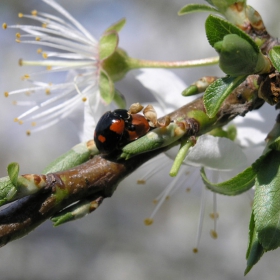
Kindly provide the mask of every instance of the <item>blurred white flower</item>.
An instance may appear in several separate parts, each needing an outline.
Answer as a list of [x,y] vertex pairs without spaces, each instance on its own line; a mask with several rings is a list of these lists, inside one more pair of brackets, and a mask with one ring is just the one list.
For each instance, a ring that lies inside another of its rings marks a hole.
[[[254,133],[254,147],[249,145],[253,143],[248,143],[248,133],[237,135],[236,143],[226,138],[222,138],[206,135],[199,137],[195,146],[191,148],[177,176],[174,179],[168,176],[172,163],[178,151],[178,147],[173,148],[166,153],[152,160],[142,167],[144,176],[138,180],[139,185],[146,183],[148,179],[157,174],[161,173],[160,182],[164,182],[164,189],[160,195],[154,200],[157,204],[150,217],[145,220],[146,225],[152,224],[155,215],[165,200],[177,189],[183,185],[188,190],[193,186],[202,188],[201,203],[198,226],[198,230],[194,252],[197,252],[199,241],[201,235],[207,191],[203,184],[199,174],[199,169],[204,166],[213,182],[217,182],[227,180],[250,164],[261,155],[261,151],[264,147],[264,137],[265,133],[257,132],[258,124],[255,129],[251,128],[249,133]],[[182,97],[181,92],[187,87],[182,80],[173,73],[167,70],[144,69],[137,78],[141,83],[153,93],[154,97],[158,100],[160,108],[157,108],[163,115],[191,101],[197,97]],[[218,216],[216,198],[217,194],[213,193],[213,212],[209,215],[214,221],[214,226],[210,233],[213,238],[217,238],[217,220]],[[254,112],[248,120],[258,123],[264,121],[258,112]],[[246,129],[246,125],[244,125],[245,118],[236,118],[235,124],[243,123],[243,128]],[[251,156],[247,159],[248,150]],[[252,157],[252,148],[255,151]]]
[[[85,111],[92,110],[98,119],[103,111],[104,113],[106,104],[102,100],[98,86],[100,67],[98,48],[98,41],[88,33],[86,29],[77,21],[63,8],[53,0],[41,0],[56,10],[61,15],[58,17],[51,14],[38,12],[35,10],[29,15],[19,13],[19,18],[27,18],[35,21],[40,24],[34,25],[11,25],[3,24],[3,28],[15,28],[23,31],[23,34],[16,33],[16,41],[21,44],[25,43],[41,46],[37,51],[43,58],[43,60],[31,61],[20,60],[20,65],[42,66],[46,69],[30,74],[26,75],[22,78],[28,81],[33,85],[30,87],[9,92],[5,92],[5,96],[17,96],[19,100],[15,101],[13,104],[32,107],[14,120],[19,123],[28,122],[31,126],[33,131],[41,130],[56,123],[70,114],[79,106],[84,105]],[[55,83],[48,81],[37,80],[37,76],[43,74],[47,77],[49,73],[58,73],[61,72],[66,73],[66,81]],[[26,134],[30,134],[31,130],[28,130]]]

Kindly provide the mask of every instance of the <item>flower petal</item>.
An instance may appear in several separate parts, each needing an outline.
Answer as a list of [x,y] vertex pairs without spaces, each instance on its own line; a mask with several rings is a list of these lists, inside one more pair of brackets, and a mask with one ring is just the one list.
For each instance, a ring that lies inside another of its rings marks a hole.
[[137,75],[136,78],[138,80],[142,83],[142,85],[151,91],[163,109],[165,113],[169,113],[171,111],[180,107],[188,102],[190,102],[196,97],[183,97],[181,94],[182,92],[187,86],[179,77],[172,72],[168,70],[164,69],[141,69],[141,74]]
[[195,146],[191,148],[189,152],[184,161],[184,163],[193,166],[202,166],[210,169],[217,170],[231,170],[243,166],[245,167],[248,163],[247,159],[245,155],[239,145],[230,140],[226,138],[215,137],[210,135],[204,135],[199,137],[197,142]]

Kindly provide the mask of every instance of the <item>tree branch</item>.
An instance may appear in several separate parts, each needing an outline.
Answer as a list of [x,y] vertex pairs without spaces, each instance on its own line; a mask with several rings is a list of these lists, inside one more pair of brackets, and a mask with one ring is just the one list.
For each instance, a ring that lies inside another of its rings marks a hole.
[[[27,234],[46,220],[58,214],[63,210],[74,203],[84,202],[84,200],[95,201],[95,205],[89,212],[95,210],[100,204],[104,198],[112,196],[118,185],[123,179],[144,163],[178,143],[178,140],[176,142],[164,148],[152,151],[135,156],[127,160],[119,159],[120,151],[110,156],[99,155],[95,156],[83,164],[68,170],[45,175],[46,185],[36,193],[20,199],[4,209],[0,213],[0,246],[3,246],[9,242]],[[205,110],[202,98],[199,98],[193,102],[182,107],[168,115],[172,122],[179,119],[187,123],[196,124],[196,129],[191,128],[185,132],[188,135],[195,132],[195,136],[200,135],[220,126],[224,125],[238,115],[244,116],[248,111],[259,108],[264,102],[263,100],[258,98],[258,89],[255,82],[259,77],[254,75],[250,77],[243,83],[226,99],[215,118],[205,120],[188,116],[194,111],[200,111],[205,113]],[[163,121],[163,117],[158,121]]]

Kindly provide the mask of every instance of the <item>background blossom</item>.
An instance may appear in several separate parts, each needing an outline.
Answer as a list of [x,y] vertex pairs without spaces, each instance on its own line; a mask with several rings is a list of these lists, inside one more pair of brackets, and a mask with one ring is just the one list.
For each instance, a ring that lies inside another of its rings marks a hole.
[[[151,202],[162,189],[162,183],[158,177],[151,178],[148,184],[141,186],[134,184],[136,178],[141,177],[140,171],[127,179],[126,184],[121,184],[112,198],[105,201],[98,211],[82,220],[53,229],[50,223],[46,223],[28,236],[1,249],[0,275],[6,279],[75,279],[79,278],[84,279],[160,279],[237,279],[244,270],[244,252],[247,245],[247,228],[250,212],[250,201],[246,195],[234,198],[226,197],[219,198],[219,240],[213,241],[208,234],[202,236],[201,253],[196,255],[192,253],[196,231],[197,214],[199,210],[199,190],[194,190],[190,193],[175,195],[162,207],[153,226],[148,228],[143,225],[143,219],[149,215],[154,207]],[[108,21],[114,22],[125,16],[128,22],[121,34],[120,46],[125,48],[131,56],[149,59],[173,60],[206,57],[214,54],[204,35],[204,22],[205,14],[186,17],[177,17],[176,13],[181,7],[191,1],[118,1],[64,1],[59,2],[94,35],[98,37],[108,25]],[[1,108],[0,130],[2,147],[0,151],[1,165],[1,176],[5,176],[7,163],[17,160],[20,164],[22,173],[32,172],[39,173],[53,159],[79,142],[75,115],[54,127],[28,138],[24,131],[13,122],[13,116],[20,113],[16,107],[10,107],[10,100],[3,97],[0,104]],[[0,52],[6,55],[1,58],[1,92],[23,87],[19,78],[28,71],[17,66],[17,62],[27,51],[35,56],[35,50],[25,48],[24,53],[22,47],[13,42],[14,38],[13,32],[1,31]],[[0,16],[3,22],[18,22],[17,12],[27,13],[34,9],[42,10],[44,4],[39,1],[4,0],[0,2]],[[245,279],[277,279],[279,272],[277,261],[270,261],[280,256],[277,250],[264,257],[261,266],[256,266]],[[280,1],[270,1],[271,5],[256,0],[248,2],[261,12],[269,31],[276,36],[280,37],[277,21]],[[149,93],[129,74],[124,81],[117,83],[117,88],[127,95],[128,105],[136,100],[143,103]],[[187,84],[202,76],[210,72],[216,75],[222,74],[214,67],[199,69],[179,70],[175,71]],[[271,128],[265,123],[268,106],[260,111],[263,135]],[[211,228],[212,221],[207,219],[204,229]],[[100,22],[99,26],[92,24],[92,18]],[[268,118],[272,121],[276,118],[276,113]],[[213,211],[207,207],[206,213]],[[249,119],[250,126],[255,124]],[[248,126],[244,121],[244,130]],[[65,77],[57,76],[58,80]],[[253,139],[250,134],[247,139]]]

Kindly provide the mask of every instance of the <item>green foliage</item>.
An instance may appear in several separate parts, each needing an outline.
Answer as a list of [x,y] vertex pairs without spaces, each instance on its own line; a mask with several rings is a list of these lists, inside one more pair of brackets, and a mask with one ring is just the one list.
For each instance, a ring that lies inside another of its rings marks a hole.
[[87,147],[86,143],[81,143],[79,144],[78,144],[70,150],[56,159],[44,169],[43,174],[52,173],[66,170],[72,168],[81,164],[85,162],[90,159],[90,157],[94,155],[99,153],[95,145],[91,147]]
[[256,188],[253,209],[255,217],[255,222],[256,230],[258,234],[258,239],[265,251],[273,250],[280,246],[280,202],[280,151],[272,151],[267,154],[266,158],[261,167],[257,175],[256,182]]
[[258,239],[258,237],[255,226],[255,219],[254,214],[252,211],[249,227],[249,242],[247,251],[246,256],[247,262],[247,266],[245,270],[244,275],[246,275],[251,269],[260,259],[264,253],[265,252],[263,248]]
[[107,29],[106,29],[105,33],[108,32],[112,31],[119,32],[120,32],[126,23],[126,19],[124,18],[120,20],[112,25]]
[[219,53],[220,57],[219,64],[221,69],[227,74],[233,76],[238,76],[247,75],[251,74],[258,73],[262,70],[263,66],[262,60],[263,56],[260,52],[255,52],[253,47],[247,41],[235,34],[227,34],[223,39],[223,40],[216,43],[214,45],[215,50]]
[[109,31],[111,32],[106,32],[101,38],[99,42],[99,56],[100,60],[103,60],[107,58],[112,55],[117,48],[119,39],[118,34],[114,31]]
[[202,168],[200,173],[203,181],[206,187],[216,193],[219,193],[225,195],[237,195],[246,191],[253,187],[255,182],[256,172],[256,170],[252,165],[245,170],[229,180],[224,182],[215,184],[210,182],[207,178],[205,173],[204,168]]
[[18,179],[19,171],[19,164],[14,162],[12,163],[10,163],[7,168],[8,174],[9,177],[12,184],[13,184],[16,188]]
[[205,23],[206,33],[206,35],[211,46],[214,47],[214,45],[218,42],[223,41],[224,37],[227,35],[231,34],[235,34],[249,43],[257,54],[258,53],[260,52],[259,48],[256,43],[252,40],[250,36],[234,25],[227,21],[219,17],[211,15],[209,15]]
[[104,101],[108,104],[110,104],[112,101],[114,97],[115,90],[113,81],[111,79],[107,73],[103,70],[102,69],[100,74],[99,81],[99,86],[100,94]]
[[203,168],[201,172],[202,179],[207,188],[208,188],[214,192],[226,195],[237,195],[255,186],[255,194],[253,207],[249,229],[249,242],[246,256],[247,262],[246,274],[250,271],[253,266],[258,262],[262,255],[266,252],[280,247],[280,203],[280,152],[278,149],[279,136],[268,147],[277,149],[270,150],[262,156],[253,164],[242,172],[229,180],[221,183],[216,184],[210,183],[206,176]]
[[280,71],[280,46],[276,46],[270,50],[269,54],[271,61],[273,65],[279,73]]
[[211,12],[218,13],[218,11],[214,8],[207,5],[201,4],[189,4],[180,9],[182,10],[180,10],[178,13],[178,15],[185,15],[190,13],[201,12]]
[[203,97],[203,101],[205,106],[207,115],[211,118],[213,118],[217,113],[222,103],[231,92],[246,79],[247,76],[242,76],[238,77],[227,77],[218,79],[208,86],[205,93]]

